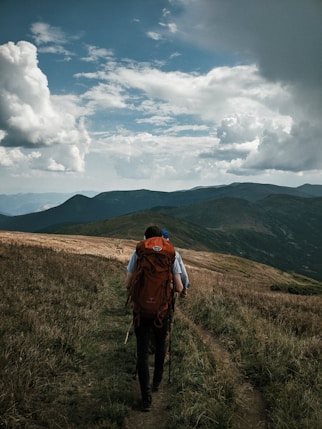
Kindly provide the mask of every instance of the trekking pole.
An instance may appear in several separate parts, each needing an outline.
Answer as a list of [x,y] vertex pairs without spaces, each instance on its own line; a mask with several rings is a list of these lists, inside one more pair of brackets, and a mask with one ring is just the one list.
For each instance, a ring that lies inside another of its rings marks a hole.
[[173,381],[172,376],[172,329],[174,312],[175,306],[175,301],[176,295],[177,294],[173,293],[172,301],[172,305],[170,310],[169,319],[169,345],[168,349],[169,355],[169,378],[168,380],[171,385]]
[[133,324],[133,318],[132,318],[127,332],[126,335],[124,342],[124,345],[126,345],[128,340],[131,328]]
[[[127,332],[125,337],[124,344],[125,345],[126,345],[128,340],[129,336],[132,326],[133,324],[134,326],[133,317],[132,319]],[[137,355],[136,357],[136,362],[135,371],[133,373],[133,379],[136,380],[137,378],[138,367],[137,364]]]
[[172,358],[172,321],[172,311],[170,312],[169,321],[169,345],[168,349],[169,355],[169,371],[168,380],[169,384],[172,384],[172,376],[171,372]]

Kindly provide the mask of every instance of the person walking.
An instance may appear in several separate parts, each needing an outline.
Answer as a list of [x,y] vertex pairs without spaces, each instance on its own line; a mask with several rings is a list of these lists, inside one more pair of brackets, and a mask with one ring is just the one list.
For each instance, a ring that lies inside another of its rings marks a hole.
[[[148,308],[140,307],[139,299],[135,298],[133,290],[136,286],[138,295],[150,287],[156,291],[162,287],[159,283],[159,276],[161,271],[168,274],[167,282],[170,288],[172,288],[171,295],[175,292],[181,293],[183,290],[183,285],[181,279],[181,269],[179,263],[175,257],[175,251],[173,247],[167,240],[163,238],[161,229],[157,225],[152,225],[147,228],[144,235],[144,240],[137,244],[136,250],[132,255],[128,264],[125,285],[132,297],[134,303],[133,310],[133,321],[136,338],[137,354],[137,369],[140,386],[142,403],[142,411],[150,411],[152,403],[152,391],[157,391],[162,380],[164,369],[164,363],[166,352],[166,339],[169,326],[170,311],[172,311],[171,303],[162,301],[162,309],[150,314]],[[152,334],[155,339],[154,372],[153,372],[152,387],[150,383],[149,364],[149,345]],[[152,292],[149,292],[150,295],[144,300],[149,304],[158,299],[151,296]],[[168,253],[171,257],[162,257],[163,249],[169,249]],[[152,253],[153,258],[149,259],[143,251],[148,248],[149,255]],[[162,270],[158,265],[161,260],[163,265]],[[143,258],[146,262],[141,262]],[[152,286],[147,285],[152,282]],[[165,281],[161,282],[164,286]],[[140,299],[143,299],[141,294]]]

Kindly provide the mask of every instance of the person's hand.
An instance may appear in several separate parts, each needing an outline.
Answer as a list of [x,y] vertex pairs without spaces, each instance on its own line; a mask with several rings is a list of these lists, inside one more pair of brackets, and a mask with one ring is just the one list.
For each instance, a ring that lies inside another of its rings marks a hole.
[[187,289],[185,288],[184,287],[181,293],[180,294],[181,299],[182,298],[186,298],[187,296]]

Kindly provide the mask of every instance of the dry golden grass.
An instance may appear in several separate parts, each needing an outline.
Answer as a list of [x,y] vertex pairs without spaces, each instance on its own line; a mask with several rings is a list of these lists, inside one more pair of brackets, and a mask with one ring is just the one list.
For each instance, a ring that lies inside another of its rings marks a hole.
[[135,343],[132,334],[127,345],[122,344],[131,318],[129,310],[124,308],[125,294],[123,287],[126,263],[133,251],[135,242],[117,239],[3,232],[0,236],[0,291],[1,295],[0,338],[0,427],[13,429],[22,428],[125,428],[126,417],[131,416],[132,427],[154,427],[162,414],[165,429],[202,428],[222,428],[249,429],[256,426],[277,429],[319,429],[322,419],[321,330],[322,296],[303,296],[270,290],[273,285],[293,285],[307,287],[308,279],[281,272],[270,267],[230,256],[179,249],[189,271],[192,286],[187,299],[178,301],[172,338],[172,361],[174,382],[171,389],[164,385],[165,407],[154,411],[144,421],[142,415],[131,410],[135,398],[132,375],[135,364]]
[[[87,428],[94,427],[98,421],[104,421],[107,428],[117,420],[122,421],[126,413],[125,407],[126,395],[120,393],[124,386],[121,378],[119,384],[109,377],[116,371],[115,346],[115,332],[126,328],[119,321],[124,319],[124,311],[115,292],[115,286],[123,283],[124,266],[117,262],[101,258],[52,251],[43,247],[29,247],[17,244],[11,245],[1,245],[0,269],[1,319],[0,361],[1,367],[0,426],[7,428]],[[109,357],[114,363],[104,366]],[[112,404],[114,418],[110,418]],[[111,394],[114,398],[111,405]]]
[[221,264],[219,271],[214,275],[208,271],[190,268],[192,284],[196,287],[191,288],[190,299],[185,302],[185,309],[195,322],[201,325],[219,339],[231,355],[235,362],[262,394],[268,410],[268,417],[273,428],[319,428],[322,420],[321,402],[322,398],[322,342],[321,338],[322,302],[321,296],[303,296],[272,292],[270,288],[271,284],[299,281],[291,276],[275,271],[273,276],[263,274],[274,270],[263,266],[258,266],[256,270],[245,271],[245,275],[237,275],[233,265],[230,271],[228,263],[224,268]]

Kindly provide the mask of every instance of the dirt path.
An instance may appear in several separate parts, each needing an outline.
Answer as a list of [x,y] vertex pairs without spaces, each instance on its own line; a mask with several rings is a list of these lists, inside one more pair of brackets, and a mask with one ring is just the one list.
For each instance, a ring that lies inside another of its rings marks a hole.
[[[264,403],[260,394],[244,377],[232,360],[230,355],[227,351],[213,336],[189,319],[182,310],[177,307],[176,312],[176,317],[183,323],[189,326],[189,329],[195,332],[202,340],[209,352],[213,354],[218,364],[223,365],[236,380],[236,385],[238,385],[238,404],[233,426],[234,429],[266,429],[265,419],[266,419]],[[165,368],[165,376],[159,392],[153,394],[153,402],[151,411],[147,413],[142,413],[138,405],[134,404],[132,413],[129,416],[123,429],[162,429],[165,425],[168,411],[171,406],[171,400],[173,400],[173,395],[172,388],[167,379],[167,365]],[[133,387],[136,398],[140,399],[140,394],[138,380],[133,380]],[[150,374],[153,370],[152,358],[150,364]]]
[[[59,251],[64,251],[81,254],[89,254],[118,259],[123,263],[127,263],[135,246],[136,241],[99,237],[71,236],[62,235],[40,234],[0,231],[0,242],[41,246]],[[195,331],[218,362],[227,368],[237,381],[239,387],[238,398],[239,396],[238,410],[235,417],[234,429],[265,429],[265,408],[260,393],[254,389],[235,365],[226,349],[210,334],[192,321],[178,307],[176,311],[179,319]],[[123,429],[163,429],[168,411],[171,406],[172,394],[172,387],[165,378],[158,393],[154,393],[151,411],[143,414],[135,403],[129,416]],[[140,399],[139,385],[137,380],[132,380],[136,398]],[[200,265],[196,259],[196,266]],[[196,255],[200,257],[200,252]],[[193,264],[193,260],[189,261]]]
[[[152,406],[151,411],[144,413],[140,410],[139,404],[135,403],[131,412],[127,419],[123,429],[160,429],[164,428],[167,420],[168,411],[171,406],[172,390],[171,386],[168,381],[164,380],[158,392],[153,393],[152,400]],[[139,384],[136,379],[133,383],[133,388],[135,392],[135,397],[140,398]]]
[[178,307],[176,310],[176,314],[179,320],[188,325],[190,330],[193,330],[201,338],[203,342],[218,362],[226,368],[230,370],[229,371],[237,381],[235,385],[239,385],[238,394],[239,399],[237,412],[235,416],[234,429],[265,429],[266,427],[265,418],[266,420],[264,403],[260,393],[249,383],[247,381],[232,360],[230,355],[226,349],[208,332],[192,321]]

